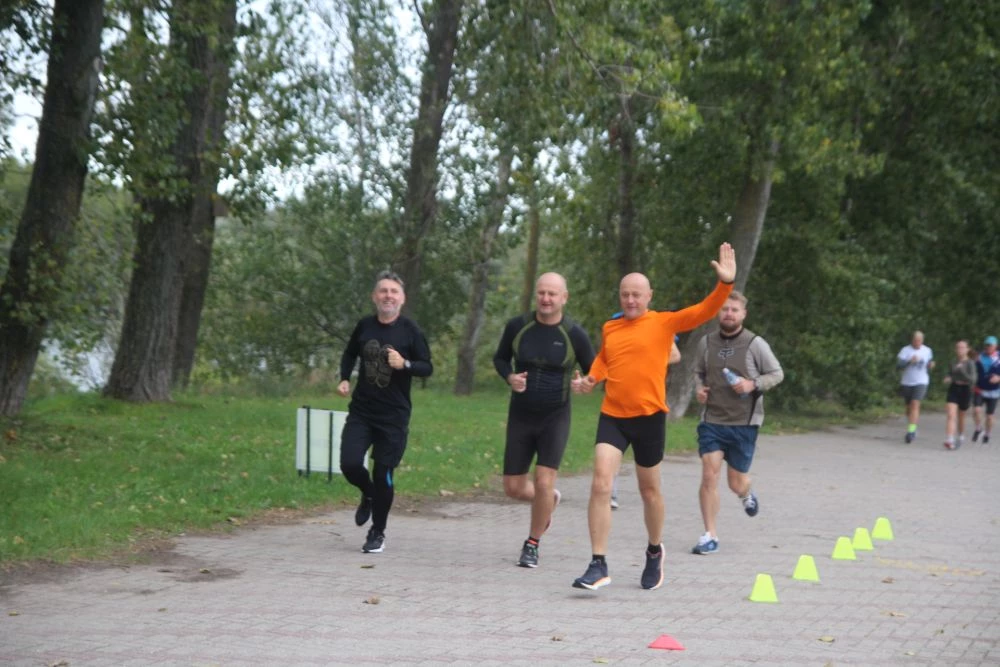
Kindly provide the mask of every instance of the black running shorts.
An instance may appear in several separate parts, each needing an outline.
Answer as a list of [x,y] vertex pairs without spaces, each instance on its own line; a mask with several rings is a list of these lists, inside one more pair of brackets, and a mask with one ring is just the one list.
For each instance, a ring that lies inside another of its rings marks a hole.
[[962,385],[953,383],[948,387],[947,398],[947,403],[955,403],[960,411],[968,411],[972,398],[972,389],[970,385]]
[[628,418],[617,418],[601,413],[598,422],[596,442],[610,444],[624,453],[631,443],[636,465],[647,468],[655,466],[662,461],[665,449],[666,428],[665,427],[666,413],[659,412],[651,415]]

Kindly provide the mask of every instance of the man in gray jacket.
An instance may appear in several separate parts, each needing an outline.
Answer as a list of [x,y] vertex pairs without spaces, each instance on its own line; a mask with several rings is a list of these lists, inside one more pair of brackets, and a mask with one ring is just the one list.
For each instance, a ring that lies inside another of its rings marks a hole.
[[720,506],[718,483],[723,461],[727,463],[728,486],[741,500],[746,514],[752,517],[759,512],[759,500],[752,490],[749,472],[755,449],[758,430],[764,419],[763,394],[780,383],[784,376],[780,364],[765,340],[742,326],[746,315],[746,296],[733,290],[719,312],[719,330],[703,336],[695,354],[696,398],[703,406],[701,420],[697,430],[700,454],[703,466],[699,497],[705,532],[692,550],[693,554],[708,555],[720,549],[715,522]]

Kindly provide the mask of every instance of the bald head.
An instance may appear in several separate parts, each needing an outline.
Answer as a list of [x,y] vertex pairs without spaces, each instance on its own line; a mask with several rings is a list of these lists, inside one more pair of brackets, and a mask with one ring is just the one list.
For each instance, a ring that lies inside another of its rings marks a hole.
[[565,279],[561,274],[553,272],[545,272],[536,281],[536,289],[544,284],[548,288],[555,288],[565,292],[567,291],[567,284]]
[[543,324],[557,324],[561,321],[563,308],[568,299],[568,293],[566,281],[562,275],[552,272],[548,272],[540,275],[536,282],[536,319]]
[[630,273],[622,278],[619,289],[620,305],[625,319],[634,319],[640,317],[646,313],[652,297],[652,290],[648,278],[640,273]]

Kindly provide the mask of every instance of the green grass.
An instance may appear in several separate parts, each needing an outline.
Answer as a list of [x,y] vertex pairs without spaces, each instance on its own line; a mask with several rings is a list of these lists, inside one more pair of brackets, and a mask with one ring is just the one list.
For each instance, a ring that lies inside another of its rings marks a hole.
[[[302,405],[346,411],[347,399],[323,395],[277,398],[187,395],[170,404],[134,405],[87,395],[63,395],[32,402],[19,418],[0,422],[3,432],[0,450],[0,563],[40,560],[63,562],[120,555],[153,539],[186,531],[225,528],[263,517],[267,519],[356,502],[356,491],[337,475],[330,484],[323,473],[301,478],[295,468],[295,410]],[[415,390],[409,447],[397,474],[398,494],[412,498],[439,497],[442,490],[461,495],[500,494],[507,395],[494,389],[459,398],[436,390]],[[561,470],[565,474],[589,471],[600,395],[574,397],[573,428]],[[796,415],[769,414],[768,432],[803,430],[853,417],[828,410]],[[696,421],[693,417],[668,423],[668,452],[694,450]]]

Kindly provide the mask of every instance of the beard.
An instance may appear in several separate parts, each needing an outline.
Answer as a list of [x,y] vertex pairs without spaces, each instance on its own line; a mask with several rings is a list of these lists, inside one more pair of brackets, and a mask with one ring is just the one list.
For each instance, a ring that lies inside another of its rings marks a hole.
[[729,324],[720,322],[720,329],[724,334],[730,335],[738,332],[742,327],[742,323],[733,324]]

